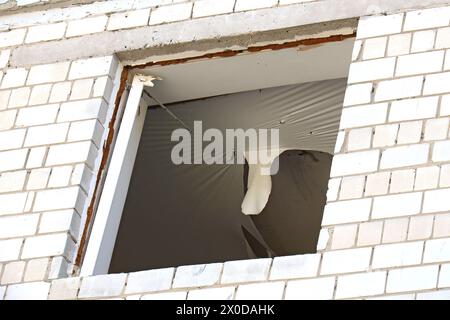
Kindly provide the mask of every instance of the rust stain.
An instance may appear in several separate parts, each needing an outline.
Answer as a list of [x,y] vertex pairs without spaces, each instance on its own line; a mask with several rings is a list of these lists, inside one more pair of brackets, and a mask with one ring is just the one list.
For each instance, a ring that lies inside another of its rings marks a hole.
[[[115,101],[115,105],[111,120],[108,125],[109,129],[108,135],[103,147],[103,153],[101,162],[97,176],[93,196],[87,211],[87,216],[75,262],[75,266],[80,267],[83,260],[87,242],[89,237],[89,233],[94,214],[94,209],[98,194],[98,190],[102,175],[105,169],[111,150],[111,146],[114,136],[114,126],[116,121],[121,99],[125,90],[130,69],[140,69],[152,66],[162,66],[186,63],[191,61],[215,58],[218,57],[232,57],[245,52],[253,53],[268,50],[278,50],[303,46],[317,46],[325,43],[342,41],[356,36],[356,32],[348,35],[333,35],[326,37],[305,39],[277,44],[272,44],[261,46],[248,47],[247,49],[235,50],[227,50],[220,52],[204,54],[200,56],[163,61],[151,62],[144,64],[132,66],[125,66],[122,72],[119,89]],[[300,48],[300,50],[305,50],[308,48]]]
[[151,66],[164,66],[184,63],[197,60],[209,59],[219,57],[230,57],[235,56],[239,54],[247,52],[251,53],[263,51],[268,50],[280,50],[290,48],[294,48],[300,46],[317,46],[325,43],[342,41],[346,39],[355,37],[357,32],[353,32],[355,33],[344,35],[332,35],[327,37],[317,38],[313,38],[305,39],[277,44],[271,44],[262,46],[258,46],[248,47],[247,49],[233,50],[228,50],[220,52],[210,53],[199,56],[184,58],[162,61],[151,62],[139,65],[132,66],[136,69],[142,69]]
[[75,262],[75,266],[80,266],[84,256],[86,244],[88,238],[95,205],[99,186],[103,172],[105,169],[111,150],[111,146],[114,136],[114,127],[119,109],[121,99],[126,88],[126,84],[128,77],[129,71],[129,67],[124,67],[121,75],[120,84],[115,100],[113,113],[111,119],[108,126],[109,130],[107,138],[103,145],[103,153],[99,169],[97,176],[94,190],[92,198],[89,206],[87,210],[87,214],[82,236],[80,242]]

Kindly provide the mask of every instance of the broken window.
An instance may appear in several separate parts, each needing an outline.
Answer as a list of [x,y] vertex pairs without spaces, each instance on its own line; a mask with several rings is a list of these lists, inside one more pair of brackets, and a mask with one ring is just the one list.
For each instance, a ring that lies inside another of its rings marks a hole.
[[[340,78],[233,93],[169,104],[164,109],[156,103],[148,108],[109,270],[110,273],[127,272],[182,265],[219,262],[242,259],[309,253],[315,252],[321,223],[333,151],[336,139],[346,82],[346,78]],[[223,161],[210,164],[194,159],[194,148],[206,149],[214,140],[202,135],[209,129],[217,130],[226,138],[226,129],[279,129],[279,145],[272,155],[271,174],[261,174],[260,165],[248,162],[249,150],[245,148],[244,163],[231,163],[230,159],[242,156],[236,149],[217,148],[210,155]],[[191,164],[176,164],[170,156],[180,141],[172,141],[173,131],[185,127],[194,136],[200,122],[202,140],[196,147],[191,140]],[[145,88],[153,96],[152,88]]]

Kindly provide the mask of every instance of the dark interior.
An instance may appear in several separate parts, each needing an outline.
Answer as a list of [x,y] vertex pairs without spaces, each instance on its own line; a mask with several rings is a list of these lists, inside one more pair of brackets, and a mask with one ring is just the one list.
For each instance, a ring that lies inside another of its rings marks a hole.
[[247,188],[248,166],[243,164],[183,165],[174,165],[170,157],[172,147],[177,143],[170,140],[171,132],[181,125],[163,109],[152,107],[148,110],[110,266],[109,273],[128,272],[184,265],[219,262],[251,258],[310,253],[315,253],[325,202],[332,156],[345,86],[345,78],[314,86],[308,84],[259,90],[169,105],[170,110],[190,126],[194,120],[203,120],[204,130],[208,128],[280,128],[281,145],[289,148],[279,156],[279,172],[272,176],[272,190],[267,204],[259,215],[247,216],[241,212],[241,204]]

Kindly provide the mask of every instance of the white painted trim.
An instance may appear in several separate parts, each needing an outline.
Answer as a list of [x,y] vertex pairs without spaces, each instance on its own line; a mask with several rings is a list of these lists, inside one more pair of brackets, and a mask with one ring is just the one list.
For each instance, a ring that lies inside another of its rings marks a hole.
[[118,230],[132,172],[140,139],[148,105],[141,98],[144,86],[153,86],[154,77],[148,76],[136,75],[134,77],[115,145],[97,210],[88,243],[80,274],[82,276],[88,276],[108,273],[110,263]]

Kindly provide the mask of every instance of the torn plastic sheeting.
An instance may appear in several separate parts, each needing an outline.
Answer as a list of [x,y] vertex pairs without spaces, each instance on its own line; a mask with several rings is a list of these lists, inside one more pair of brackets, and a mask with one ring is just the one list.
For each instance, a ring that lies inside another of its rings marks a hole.
[[[180,124],[159,107],[149,109],[143,131],[113,255],[110,272],[124,272],[171,266],[260,257],[263,250],[255,250],[255,243],[260,243],[268,255],[294,254],[314,251],[320,225],[333,149],[335,144],[346,83],[346,78],[232,94],[173,104],[168,107],[191,128],[196,120],[202,121],[203,129],[216,128],[223,132],[227,129],[248,128],[265,129],[276,128],[280,129],[280,150],[286,150],[279,156],[280,172],[273,176],[267,176],[269,183],[252,174],[248,175],[249,168],[244,165],[229,164],[199,165],[174,165],[171,160],[171,151],[176,142],[170,140],[173,129],[180,128]],[[138,250],[128,249],[144,243],[148,251],[147,255]],[[248,216],[241,214],[246,210],[260,211],[260,215]],[[225,158],[234,155],[224,154]]]

